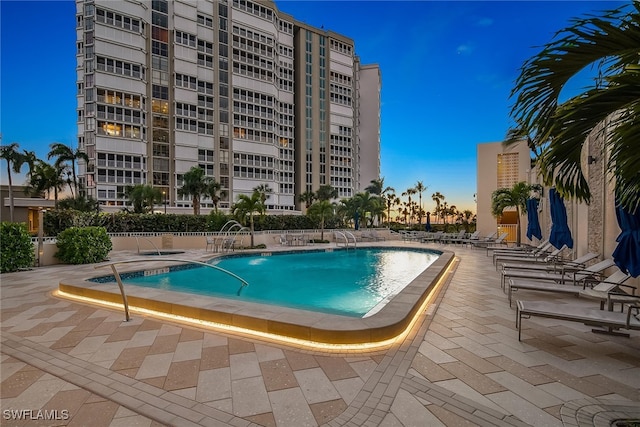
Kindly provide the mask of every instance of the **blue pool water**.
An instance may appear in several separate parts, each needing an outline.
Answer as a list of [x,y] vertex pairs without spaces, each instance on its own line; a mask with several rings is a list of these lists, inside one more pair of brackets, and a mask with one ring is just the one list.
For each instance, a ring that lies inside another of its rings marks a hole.
[[234,256],[214,259],[210,262],[241,277],[249,283],[238,295],[241,284],[238,280],[212,268],[198,267],[143,277],[123,277],[123,281],[128,284],[228,298],[357,317],[362,317],[382,301],[400,291],[438,258],[439,254],[434,252],[400,249],[373,248],[369,249],[295,252],[286,254]]

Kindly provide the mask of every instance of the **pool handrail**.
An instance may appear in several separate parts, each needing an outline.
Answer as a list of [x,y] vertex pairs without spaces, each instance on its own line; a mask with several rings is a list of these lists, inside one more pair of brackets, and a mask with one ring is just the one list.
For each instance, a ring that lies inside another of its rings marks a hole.
[[149,242],[156,250],[158,255],[162,255],[161,252],[157,246],[149,239],[145,237],[141,236],[135,236],[136,240],[137,248],[137,253],[140,254],[140,251],[139,238],[141,238]]
[[[97,269],[109,266],[111,269],[117,282],[122,296],[125,313],[125,321],[130,321],[130,316],[127,298],[120,275],[116,268],[116,264],[125,264],[139,262],[149,262],[149,259],[139,259],[135,260],[128,260],[116,261],[94,266],[95,269]],[[249,285],[248,282],[236,274],[215,265],[210,264],[198,261],[191,260],[177,259],[163,258],[162,261],[180,262],[196,264],[207,267],[212,268],[227,274],[235,278],[241,282],[241,285],[236,294],[239,296],[243,288]]]

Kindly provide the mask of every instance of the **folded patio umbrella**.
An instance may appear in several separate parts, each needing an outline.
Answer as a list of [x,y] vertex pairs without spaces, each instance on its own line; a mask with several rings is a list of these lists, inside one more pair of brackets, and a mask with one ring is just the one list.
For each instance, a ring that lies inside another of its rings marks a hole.
[[425,232],[426,231],[431,231],[430,214],[428,211],[426,214]]
[[526,235],[529,240],[533,240],[532,237],[536,237],[538,240],[542,240],[542,234],[538,216],[538,207],[539,201],[533,198],[527,199],[527,211],[528,223],[527,228]]
[[568,226],[566,209],[562,198],[553,187],[549,192],[550,208],[552,223],[549,239],[549,241],[556,249],[560,249],[564,244],[569,248],[573,248],[573,240]]
[[633,277],[638,277],[640,274],[640,208],[633,214],[619,206],[616,206],[616,215],[621,231],[616,240],[618,243],[612,255],[615,263],[622,271],[629,274]]

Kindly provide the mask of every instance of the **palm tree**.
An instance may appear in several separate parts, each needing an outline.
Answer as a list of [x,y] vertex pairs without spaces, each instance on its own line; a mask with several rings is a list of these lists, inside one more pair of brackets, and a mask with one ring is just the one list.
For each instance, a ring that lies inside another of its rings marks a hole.
[[8,187],[10,210],[10,221],[14,222],[14,199],[12,177],[12,171],[19,174],[22,167],[25,161],[23,154],[19,153],[17,150],[19,144],[15,142],[8,145],[0,147],[0,158],[6,160],[7,164]]
[[440,209],[441,203],[445,198],[444,194],[443,196],[440,192],[436,192],[431,195],[432,199],[436,204],[436,208],[434,212],[434,216],[437,218],[440,214]]
[[414,209],[413,208],[411,196],[417,193],[416,189],[414,188],[408,188],[404,193],[403,191],[402,196],[407,196],[408,198],[408,205],[410,213],[410,218],[414,217],[413,216]]
[[515,184],[511,189],[507,188],[501,188],[494,191],[491,198],[492,204],[492,214],[496,217],[501,216],[506,208],[515,207],[516,211],[516,243],[518,247],[521,243],[520,216],[527,213],[526,204],[530,196],[531,188],[532,186],[523,181]]
[[320,223],[321,233],[321,240],[324,240],[324,232],[325,220],[333,215],[334,209],[334,205],[326,200],[321,200],[311,205],[307,212],[310,217],[319,219]]
[[52,165],[42,160],[37,160],[31,173],[25,192],[30,195],[34,195],[38,194],[47,193],[47,198],[50,197],[50,193],[53,189],[54,197],[54,201],[55,209],[58,209],[59,192],[63,190],[66,183],[64,176],[67,167],[62,164],[56,164]]
[[50,150],[48,154],[48,160],[56,156],[55,165],[60,165],[67,161],[70,162],[70,167],[72,178],[72,182],[71,193],[77,195],[78,193],[78,184],[76,172],[76,161],[82,160],[88,163],[89,159],[88,155],[78,149],[75,150],[67,145],[60,143],[52,143],[50,146]]
[[139,184],[134,186],[126,186],[124,194],[132,204],[134,213],[148,213],[153,211],[154,205],[163,201],[163,196],[161,191],[157,188],[155,188],[150,185],[143,184]]
[[384,184],[384,177],[376,179],[370,181],[370,185],[365,188],[365,191],[375,195],[382,196],[386,194],[391,192],[395,192],[394,188],[389,186],[385,187]]
[[29,170],[27,173],[29,179],[30,179],[33,172],[35,166],[38,161],[38,159],[34,151],[23,150],[23,153],[24,163],[28,164]]
[[466,232],[470,231],[469,227],[473,221],[473,212],[470,210],[464,210],[463,212],[459,213],[460,218]]
[[418,220],[419,224],[421,224],[423,208],[422,210],[422,203],[421,198],[422,200],[422,194],[428,187],[424,185],[422,181],[417,181],[415,188],[416,192],[418,192],[419,196],[419,201]]
[[208,188],[212,182],[212,178],[206,177],[204,169],[194,165],[190,170],[183,175],[183,183],[182,187],[178,189],[178,195],[183,196],[192,196],[193,211],[194,215],[200,215],[200,202],[202,195],[207,194],[208,192]]
[[270,185],[266,184],[261,184],[254,188],[253,187],[253,191],[257,191],[260,195],[261,200],[264,206],[265,205],[266,207],[266,200],[268,199],[269,195],[273,193],[273,189],[268,186]]
[[242,194],[238,196],[238,201],[232,206],[232,211],[236,217],[242,220],[243,223],[246,219],[246,216],[249,215],[250,229],[251,247],[254,247],[254,213],[263,214],[265,207],[262,201],[260,193],[255,191],[249,196]]
[[356,211],[362,219],[366,228],[366,214],[371,213],[371,221],[370,225],[372,225],[374,216],[379,211],[381,206],[383,210],[384,209],[379,197],[375,196],[371,196],[371,194],[367,192],[361,192],[354,195],[352,199],[354,203]]
[[391,217],[390,210],[391,212],[391,207],[398,203],[399,203],[399,198],[394,194],[396,193],[389,193],[384,196],[384,200],[386,204],[387,210],[387,224],[389,227],[390,223]]
[[338,197],[338,190],[331,186],[331,185],[325,184],[327,185],[321,185],[317,191],[316,192],[316,199],[319,200],[329,200],[334,199]]
[[[546,185],[554,185],[562,195],[588,202],[592,196],[581,166],[581,153],[587,135],[600,128],[605,152],[609,153],[606,168],[615,179],[616,196],[622,206],[632,213],[640,207],[640,153],[638,125],[640,106],[640,67],[638,63],[640,31],[640,2],[631,2],[620,8],[603,12],[600,17],[592,15],[582,18],[574,19],[568,27],[562,30],[534,56],[524,63],[511,94],[515,99],[511,114],[522,134],[532,135],[531,142],[541,153],[536,163]],[[593,83],[581,93],[561,103],[559,97],[569,81],[580,72],[595,65],[598,71]]]
[[308,209],[312,204],[316,198],[316,194],[310,191],[305,191],[304,193],[300,194],[298,198],[300,202],[306,203],[305,204],[305,208]]
[[210,197],[214,206],[215,212],[218,212],[218,204],[221,198],[225,196],[226,192],[222,190],[221,184],[214,179],[212,179],[209,184],[204,194]]

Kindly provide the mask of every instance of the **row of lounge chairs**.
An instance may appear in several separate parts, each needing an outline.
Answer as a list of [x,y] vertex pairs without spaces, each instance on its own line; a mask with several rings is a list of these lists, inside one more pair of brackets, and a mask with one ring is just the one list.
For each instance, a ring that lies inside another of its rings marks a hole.
[[[550,292],[562,295],[592,299],[599,302],[599,306],[541,301],[517,300],[516,327],[518,331],[518,339],[521,340],[523,319],[534,317],[544,317],[582,323],[594,327],[593,332],[630,336],[621,330],[640,330],[640,296],[636,295],[636,287],[623,283],[631,277],[617,268],[611,258],[596,262],[599,254],[589,253],[581,257],[570,260],[563,260],[558,252],[550,260],[550,249],[544,242],[537,248],[502,250],[498,255],[494,254],[494,260],[501,271],[501,286],[507,292],[510,306],[513,294],[519,291],[538,292]],[[621,307],[619,311],[614,310],[616,303]],[[610,274],[604,274],[609,269]]]

